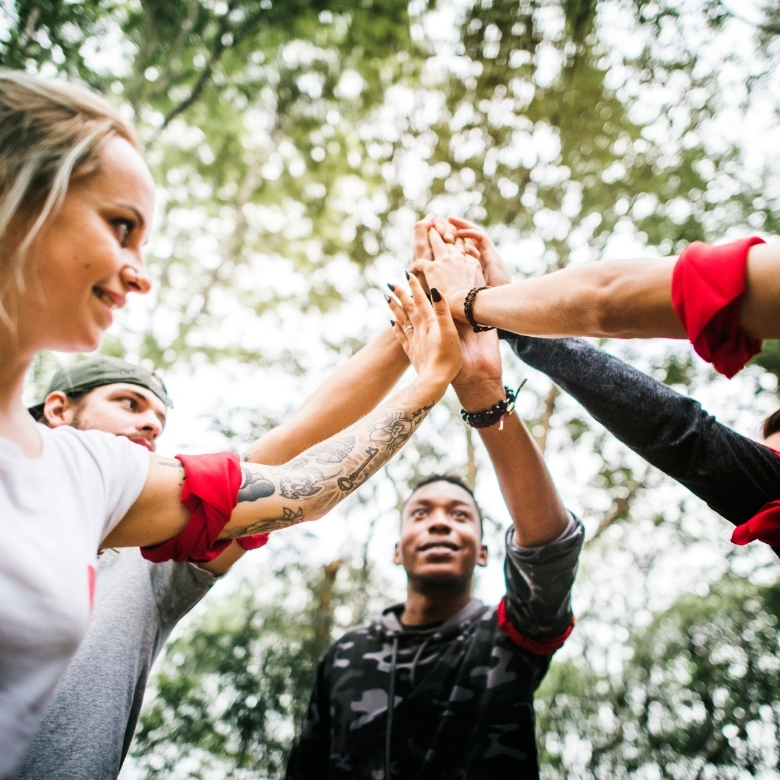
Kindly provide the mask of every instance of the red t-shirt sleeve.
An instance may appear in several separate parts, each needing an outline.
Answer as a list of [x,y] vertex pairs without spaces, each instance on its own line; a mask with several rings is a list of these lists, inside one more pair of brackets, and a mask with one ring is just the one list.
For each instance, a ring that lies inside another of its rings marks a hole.
[[672,302],[676,313],[698,355],[710,363],[721,373],[730,378],[740,371],[751,357],[761,351],[762,341],[746,336],[739,325],[740,299],[745,290],[748,251],[753,245],[765,242],[760,238],[752,237],[722,245],[714,246],[700,242],[691,243],[680,256],[673,272],[672,285]]
[[218,541],[218,537],[229,520],[237,502],[238,491],[243,480],[239,457],[234,453],[222,453],[192,456],[176,455],[186,469],[181,501],[192,513],[186,526],[178,535],[158,545],[140,548],[143,557],[156,563],[172,560],[178,562],[207,562],[215,559],[230,545],[231,540]]

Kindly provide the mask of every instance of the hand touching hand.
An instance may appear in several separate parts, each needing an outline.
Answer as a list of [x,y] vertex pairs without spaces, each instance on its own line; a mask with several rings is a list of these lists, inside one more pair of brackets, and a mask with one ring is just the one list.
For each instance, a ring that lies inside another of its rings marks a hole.
[[394,316],[394,332],[420,377],[436,382],[450,383],[460,370],[462,363],[462,358],[458,334],[446,301],[436,288],[431,289],[431,302],[429,302],[421,285],[415,276],[411,275],[409,281],[411,296],[399,286],[390,286],[397,300],[388,296],[387,300]]
[[466,220],[455,217],[449,217],[448,222],[457,229],[457,239],[470,239],[478,251],[486,284],[493,287],[509,284],[511,280],[502,260],[494,244],[484,229]]
[[466,322],[463,312],[463,301],[469,290],[484,283],[480,261],[474,256],[477,252],[474,247],[467,247],[460,242],[448,245],[444,242],[436,229],[432,228],[427,231],[432,259],[421,257],[417,258],[410,269],[418,278],[423,276],[429,287],[436,287],[448,301],[458,301],[451,309],[454,318]]

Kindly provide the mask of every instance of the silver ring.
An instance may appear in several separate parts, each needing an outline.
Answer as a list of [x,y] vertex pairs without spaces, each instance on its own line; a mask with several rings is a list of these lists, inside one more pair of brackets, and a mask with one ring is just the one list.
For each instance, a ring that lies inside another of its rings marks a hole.
[[403,327],[403,332],[406,333],[409,331],[414,329],[414,326],[410,325],[404,328]]

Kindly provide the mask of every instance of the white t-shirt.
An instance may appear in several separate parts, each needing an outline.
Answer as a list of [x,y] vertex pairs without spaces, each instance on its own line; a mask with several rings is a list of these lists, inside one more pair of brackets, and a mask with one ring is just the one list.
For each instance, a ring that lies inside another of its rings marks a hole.
[[96,431],[81,431],[65,426],[52,430],[39,424],[43,452],[39,458],[28,459],[14,443],[0,437],[0,779],[10,778],[24,755],[53,690],[87,631],[94,590],[96,558],[100,542],[119,522],[139,496],[148,475],[150,456],[146,449],[123,438]]

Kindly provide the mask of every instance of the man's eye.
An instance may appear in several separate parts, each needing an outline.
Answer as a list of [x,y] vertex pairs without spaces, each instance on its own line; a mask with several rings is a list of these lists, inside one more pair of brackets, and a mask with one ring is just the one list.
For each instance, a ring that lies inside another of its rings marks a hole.
[[137,402],[133,399],[129,398],[124,398],[119,401],[131,410],[135,410],[137,406]]

